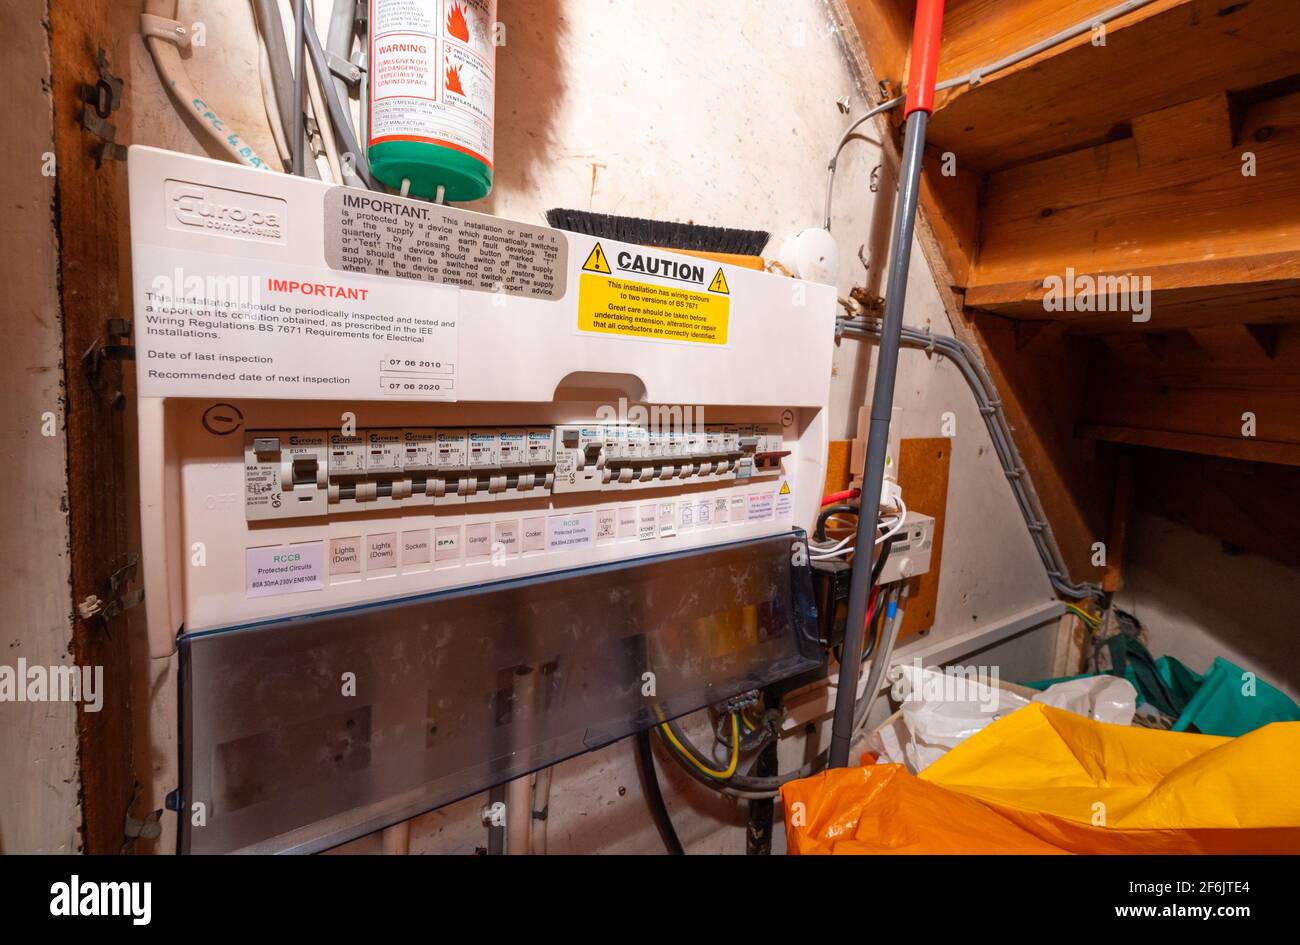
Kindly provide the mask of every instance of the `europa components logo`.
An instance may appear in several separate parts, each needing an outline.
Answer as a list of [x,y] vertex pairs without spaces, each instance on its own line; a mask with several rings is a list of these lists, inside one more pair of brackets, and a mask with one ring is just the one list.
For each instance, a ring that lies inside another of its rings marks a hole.
[[198,229],[209,234],[263,242],[285,242],[284,224],[288,204],[282,199],[170,179],[166,183],[167,223],[169,229],[192,232]]

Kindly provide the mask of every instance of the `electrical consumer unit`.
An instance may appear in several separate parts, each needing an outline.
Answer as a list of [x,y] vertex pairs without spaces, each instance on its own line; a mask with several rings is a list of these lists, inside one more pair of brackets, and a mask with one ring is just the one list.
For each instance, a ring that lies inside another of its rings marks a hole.
[[836,300],[833,288],[739,267],[411,200],[136,146],[129,154],[144,564],[149,641],[155,657],[181,654],[181,802],[204,816],[181,816],[183,850],[317,850],[730,696],[813,668],[819,659],[802,525],[814,519],[822,491]]

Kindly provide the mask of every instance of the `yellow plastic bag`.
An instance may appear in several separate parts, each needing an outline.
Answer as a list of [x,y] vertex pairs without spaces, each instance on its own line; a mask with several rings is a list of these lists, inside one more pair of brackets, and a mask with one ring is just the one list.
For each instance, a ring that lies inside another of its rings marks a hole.
[[1041,704],[1031,704],[988,726],[914,777],[896,764],[840,769],[786,785],[782,790],[790,853],[900,852],[1255,853],[1300,852],[1300,723],[1275,723],[1234,739],[1109,725]]

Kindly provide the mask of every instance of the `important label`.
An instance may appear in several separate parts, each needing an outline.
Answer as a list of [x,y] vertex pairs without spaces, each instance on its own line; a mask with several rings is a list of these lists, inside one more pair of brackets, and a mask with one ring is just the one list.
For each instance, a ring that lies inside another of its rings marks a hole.
[[672,342],[726,346],[728,339],[731,290],[722,268],[678,257],[661,256],[642,251],[620,250],[611,259],[599,242],[587,254],[579,273],[578,330]]
[[325,259],[336,270],[442,283],[472,290],[546,300],[560,299],[567,286],[568,242],[562,232],[424,202],[337,186],[326,193],[324,200]]
[[345,277],[312,267],[149,245],[136,246],[135,336],[141,397],[230,397],[235,398],[456,400],[460,291],[449,287],[416,285],[361,276]]

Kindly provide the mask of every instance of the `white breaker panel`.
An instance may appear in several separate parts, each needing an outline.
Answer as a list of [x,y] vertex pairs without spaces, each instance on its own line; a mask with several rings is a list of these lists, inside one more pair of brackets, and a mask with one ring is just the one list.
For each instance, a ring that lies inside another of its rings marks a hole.
[[826,420],[836,301],[832,287],[444,207],[140,147],[130,153],[144,567],[151,648],[156,656],[172,652],[177,634],[230,626],[808,528],[816,514],[824,475]]

